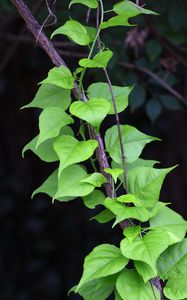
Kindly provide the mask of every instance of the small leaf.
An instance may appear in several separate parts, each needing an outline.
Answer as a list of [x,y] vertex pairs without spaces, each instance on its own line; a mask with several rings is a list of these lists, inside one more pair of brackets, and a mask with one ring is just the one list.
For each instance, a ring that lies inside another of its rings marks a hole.
[[175,300],[185,299],[184,300],[187,298],[187,283],[186,285],[187,279],[187,275],[184,276],[176,277],[169,279],[164,288],[164,294],[168,299]]
[[22,107],[23,108],[39,108],[44,109],[50,107],[59,107],[63,109],[65,111],[69,106],[71,102],[70,91],[71,90],[64,89],[60,87],[50,84],[42,84],[38,90],[35,97],[32,102]]
[[115,216],[110,210],[106,209],[105,209],[95,216],[91,218],[91,220],[95,220],[100,223],[103,224],[108,222],[115,218]]
[[68,20],[64,25],[56,29],[51,36],[51,38],[58,34],[65,35],[79,45],[83,45],[81,46],[88,45],[90,42],[90,38],[88,33],[86,29],[82,24],[77,21],[73,20]]
[[48,75],[49,76],[40,83],[42,83],[56,85],[54,86],[60,87],[66,89],[72,89],[74,84],[74,79],[69,69],[63,65],[59,67],[55,67],[49,71]]
[[129,260],[125,258],[121,253],[120,249],[114,246],[114,245],[107,244],[103,244],[94,248],[90,254],[86,256],[84,263],[84,269],[82,277],[77,287],[76,291],[80,291],[78,290],[86,283],[93,280],[115,274],[122,270],[127,264]]
[[146,111],[149,118],[152,122],[155,122],[158,118],[160,115],[162,111],[162,107],[160,103],[161,102],[159,102],[155,99],[154,98],[152,99],[147,103],[146,107]]
[[141,233],[141,226],[136,226],[132,227],[128,227],[124,229],[123,233],[127,239],[131,242]]
[[141,200],[145,207],[151,207],[158,201],[162,184],[166,175],[175,168],[175,167],[163,169],[157,169],[146,167],[139,167],[129,170],[128,175],[128,182],[129,192],[134,194],[137,198]]
[[94,140],[83,141],[79,141],[73,137],[71,136],[65,135],[57,138],[53,144],[55,152],[56,152],[60,160],[59,175],[59,177],[63,169],[70,165],[87,160],[88,158],[92,156],[94,152],[98,145],[98,142]]
[[132,91],[132,94],[131,92],[129,100],[130,102],[130,108],[131,112],[135,111],[138,108],[142,105],[143,105],[146,99],[146,92],[145,88],[141,85],[140,84],[136,84]]
[[[123,300],[151,300],[154,298],[150,283],[144,283],[141,277],[136,271],[132,270],[124,269],[119,276],[116,283],[116,287],[119,294]],[[160,296],[159,293],[157,289],[155,289],[156,295],[158,300],[160,300]]]
[[140,14],[151,14],[156,15],[158,14],[150,10],[144,8],[130,1],[124,0],[126,1],[122,1],[114,5],[113,9],[116,14],[120,15],[124,15],[126,17],[131,18],[129,17],[134,17]]
[[83,197],[82,198],[84,202],[85,206],[91,209],[94,209],[96,206],[104,203],[105,196],[102,192],[98,190],[94,190],[90,195]]
[[95,27],[85,26],[85,27],[90,38],[90,42],[93,42],[95,40],[97,32],[97,29]]
[[[154,137],[149,136],[139,131],[134,127],[127,125],[120,125],[120,127],[122,138],[122,142],[123,142],[126,159],[127,162],[129,163],[137,160],[146,144],[159,139]],[[114,125],[114,126],[108,129],[105,135],[105,139],[106,149],[107,151],[110,155],[113,160],[119,164],[121,164],[121,154],[119,138],[118,133],[117,125]]]
[[151,62],[153,62],[157,59],[158,59],[162,52],[162,48],[159,42],[155,39],[151,40],[146,43],[146,47],[145,49],[148,56]]
[[170,240],[170,245],[178,242],[182,240],[184,237],[186,233],[187,229],[187,222],[178,214],[169,208],[167,207],[163,207],[161,211],[153,218],[150,220],[150,224],[151,228],[160,228],[164,231],[168,233]]
[[187,239],[182,240],[182,241],[171,246],[163,252],[159,258],[157,263],[158,269],[158,273],[161,278],[165,280],[166,279],[171,279],[175,277],[186,275],[187,275]]
[[72,197],[80,197],[85,196],[93,192],[94,188],[94,186],[88,183],[82,182],[81,180],[86,178],[89,176],[88,175],[84,169],[80,166],[75,164],[68,167],[61,172],[61,175],[59,179],[58,186],[58,190],[54,198],[56,199],[60,197],[64,197],[68,196]]
[[[111,95],[109,87],[107,83],[99,82],[98,83],[94,83],[89,86],[87,91],[90,98],[95,98],[100,97],[105,99],[111,103],[111,108],[109,112],[109,114],[115,114],[114,109],[112,103]],[[118,113],[122,112],[128,105],[128,97],[132,90],[132,87],[124,87],[112,86],[112,88],[114,95]]]
[[168,109],[176,111],[174,110],[180,110],[182,109],[182,105],[180,104],[179,100],[174,97],[170,95],[164,95],[160,96],[161,101],[163,106],[167,108]]
[[70,109],[70,113],[75,116],[79,118],[84,120],[92,125],[93,127],[98,128],[108,113],[110,109],[110,104],[107,100],[103,99],[95,98],[90,100],[86,102],[77,101],[71,104]]
[[39,120],[39,127],[40,131],[39,136],[37,142],[36,148],[43,142],[51,138],[57,137],[59,135],[61,128],[65,127],[65,126],[74,122],[72,118],[64,112],[61,108],[57,107],[50,107],[45,109],[44,109],[40,115]]
[[81,180],[81,182],[89,183],[90,184],[94,186],[95,187],[101,187],[102,184],[107,182],[106,178],[100,173],[94,173],[92,174],[86,178]]
[[94,9],[98,7],[98,0],[72,0],[69,5],[69,9],[73,4],[77,4],[76,3],[84,5],[90,8]]
[[111,18],[107,21],[106,22],[102,22],[100,26],[101,29],[105,29],[110,27],[121,26],[133,26],[133,25],[129,23],[128,18],[123,15],[117,15],[119,16],[115,16]]
[[112,51],[108,50],[102,50],[104,51],[100,52],[93,57],[92,59],[86,58],[84,58],[79,61],[79,65],[82,67],[87,68],[106,68],[108,64],[108,63],[111,58],[113,54]]
[[161,253],[168,247],[169,242],[169,238],[166,232],[165,232],[160,229],[155,230],[147,233],[144,237],[138,239],[138,238],[131,242],[126,238],[127,239],[122,240],[121,245],[121,250],[123,255],[128,258],[137,261],[141,261],[149,265],[155,273],[157,273],[156,262]]
[[119,176],[119,175],[123,174],[124,170],[123,172],[123,169],[117,168],[112,168],[114,169],[109,168],[105,168],[104,171],[112,176],[113,179],[115,183],[116,183]]

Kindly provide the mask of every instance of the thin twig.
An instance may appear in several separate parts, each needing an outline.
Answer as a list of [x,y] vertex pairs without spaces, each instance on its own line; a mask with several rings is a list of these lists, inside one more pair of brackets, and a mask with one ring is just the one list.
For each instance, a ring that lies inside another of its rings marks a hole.
[[184,97],[170,86],[162,79],[155,74],[149,70],[143,67],[138,67],[132,64],[123,62],[121,62],[118,64],[128,69],[146,74],[152,78],[156,81],[165,89],[171,94],[174,96],[181,102],[186,106],[187,106],[187,99]]
[[155,300],[158,300],[157,296],[155,292],[154,286],[151,280],[150,279],[150,283],[151,287]]

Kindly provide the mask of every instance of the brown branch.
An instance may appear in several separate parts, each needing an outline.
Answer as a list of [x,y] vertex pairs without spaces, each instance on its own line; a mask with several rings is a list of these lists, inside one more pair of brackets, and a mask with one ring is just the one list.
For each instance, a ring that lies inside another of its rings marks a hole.
[[[11,0],[11,1],[15,6],[24,20],[30,32],[33,34],[39,45],[47,54],[50,58],[55,66],[59,66],[58,67],[62,65],[67,66],[65,62],[56,50],[51,42],[42,31],[40,32],[41,27],[37,21],[33,16],[31,12],[24,2],[23,0]],[[112,192],[111,177],[110,175],[104,172],[104,169],[109,167],[109,166],[102,138],[100,134],[96,134],[96,133],[92,127],[92,134],[94,138],[98,141],[98,147],[96,151],[96,155],[100,166],[100,170],[108,180],[108,183],[105,184],[105,188],[107,196],[110,197],[112,196]],[[76,99],[79,99],[79,89],[77,84],[75,81],[74,86],[74,87],[72,91]],[[85,96],[81,95],[81,99],[82,101],[86,101],[88,100]]]
[[155,74],[149,70],[143,67],[138,67],[135,65],[128,63],[122,62],[118,64],[124,67],[133,71],[135,71],[143,73],[154,79],[156,81],[166,90],[175,97],[184,105],[187,107],[187,99],[184,97],[170,86],[162,79]]

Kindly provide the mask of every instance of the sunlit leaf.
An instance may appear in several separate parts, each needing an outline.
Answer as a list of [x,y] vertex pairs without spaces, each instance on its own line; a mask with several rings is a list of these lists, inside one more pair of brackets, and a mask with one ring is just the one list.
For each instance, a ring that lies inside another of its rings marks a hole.
[[72,0],[69,5],[69,9],[73,4],[82,4],[90,8],[94,9],[98,7],[98,0]]
[[104,51],[100,52],[97,54],[91,59],[87,58],[82,58],[84,59],[79,60],[79,64],[81,67],[88,68],[106,68],[108,64],[108,63],[111,58],[113,54],[112,51],[108,50],[102,50]]
[[41,82],[42,83],[56,85],[54,86],[60,87],[66,89],[72,89],[74,84],[74,79],[69,69],[63,65],[59,67],[55,67],[50,70],[48,74],[48,77]]

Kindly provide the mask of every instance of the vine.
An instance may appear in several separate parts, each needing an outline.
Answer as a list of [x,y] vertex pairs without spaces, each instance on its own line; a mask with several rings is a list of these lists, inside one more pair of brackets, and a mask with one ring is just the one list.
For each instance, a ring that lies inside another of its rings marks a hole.
[[[113,86],[108,73],[107,67],[113,54],[100,40],[102,31],[115,26],[131,26],[129,18],[142,14],[156,14],[130,1],[126,0],[115,3],[111,11],[116,15],[105,20],[104,0],[72,0],[69,6],[80,4],[87,6],[89,10],[96,10],[96,27],[86,26],[75,20],[70,20],[53,32],[52,37],[60,34],[65,35],[80,46],[90,46],[90,51],[88,57],[79,60],[79,67],[72,73],[45,35],[25,4],[22,0],[11,0],[21,14],[30,30],[56,66],[50,70],[47,77],[40,83],[40,87],[33,101],[23,108],[36,107],[42,110],[39,119],[39,134],[23,148],[23,156],[26,150],[32,150],[39,158],[46,162],[52,162],[59,161],[59,166],[33,194],[46,193],[54,200],[65,202],[81,197],[86,207],[93,209],[99,205],[104,209],[93,218],[100,223],[105,223],[114,219],[113,227],[119,223],[123,231],[123,236],[119,247],[109,244],[98,245],[85,257],[83,273],[78,285],[70,290],[79,294],[86,300],[105,300],[112,294],[116,300],[160,300],[164,297],[172,300],[187,299],[187,240],[185,236],[187,228],[187,222],[178,214],[168,207],[168,204],[159,200],[160,192],[165,176],[176,167],[155,168],[156,161],[139,158],[146,144],[160,139],[144,134],[132,126],[120,124],[119,113],[125,110],[128,105],[128,97],[133,87],[125,87]],[[107,81],[93,83],[85,90],[83,81],[87,70],[95,68],[103,70]],[[100,132],[100,124],[105,122],[108,115],[115,115],[116,124],[107,130],[103,141]],[[81,121],[81,139],[75,138],[71,126],[76,118]],[[94,169],[93,174],[88,174],[83,162],[89,159]],[[94,152],[98,162],[99,170],[95,169]],[[119,185],[123,187],[123,192],[119,194]],[[100,188],[105,187],[105,194]],[[108,162],[106,151],[110,157]],[[72,90],[74,98],[71,97]]]

